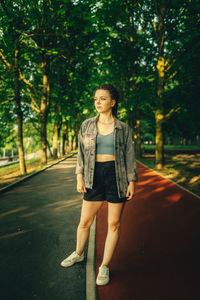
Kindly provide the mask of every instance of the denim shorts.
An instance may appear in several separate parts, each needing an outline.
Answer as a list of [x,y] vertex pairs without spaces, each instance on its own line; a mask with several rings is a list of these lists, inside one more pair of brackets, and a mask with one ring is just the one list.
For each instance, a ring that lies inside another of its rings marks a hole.
[[86,188],[87,192],[88,193],[84,193],[83,199],[87,201],[107,201],[113,203],[119,203],[127,201],[127,197],[121,198],[119,198],[117,189],[117,185],[115,173],[115,161],[108,161],[104,162],[95,162],[94,179],[92,189],[90,189]]

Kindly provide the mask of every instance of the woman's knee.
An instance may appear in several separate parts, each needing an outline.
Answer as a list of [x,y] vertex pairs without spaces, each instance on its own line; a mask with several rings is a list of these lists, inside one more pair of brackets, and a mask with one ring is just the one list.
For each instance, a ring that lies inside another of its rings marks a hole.
[[118,221],[112,220],[114,221],[109,221],[108,224],[108,228],[113,231],[113,232],[121,230],[120,229],[120,221],[116,220]]
[[88,218],[90,219],[85,219],[81,220],[79,224],[79,228],[86,229],[90,228],[93,222],[94,218]]

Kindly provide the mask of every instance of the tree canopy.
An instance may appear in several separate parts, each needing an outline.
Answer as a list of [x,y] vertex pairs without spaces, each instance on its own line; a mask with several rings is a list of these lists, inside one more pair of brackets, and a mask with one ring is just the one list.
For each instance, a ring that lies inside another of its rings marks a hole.
[[200,123],[199,118],[200,105],[198,99],[199,66],[198,51],[200,45],[199,32],[199,1],[191,0],[160,0],[123,1],[111,0],[60,0],[56,1],[44,0],[0,0],[0,127],[0,149],[8,147],[17,148],[23,163],[24,141],[31,136],[32,141],[27,148],[25,142],[25,151],[32,151],[42,149],[41,160],[43,164],[47,161],[46,150],[53,145],[53,155],[57,158],[58,146],[60,142],[63,155],[68,147],[76,147],[79,127],[83,120],[94,115],[93,94],[96,87],[102,83],[111,83],[118,88],[121,99],[119,107],[118,117],[134,128],[137,154],[140,155],[140,146],[147,136],[154,136],[156,143],[156,160],[158,168],[163,166],[163,146],[166,141],[183,138],[190,143],[199,142]]

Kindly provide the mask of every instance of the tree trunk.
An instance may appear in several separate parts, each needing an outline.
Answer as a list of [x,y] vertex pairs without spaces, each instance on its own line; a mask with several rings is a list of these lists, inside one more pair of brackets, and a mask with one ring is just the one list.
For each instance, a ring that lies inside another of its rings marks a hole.
[[[133,111],[129,110],[128,113],[128,123],[131,128],[135,127],[134,126],[134,115]],[[130,105],[126,106],[129,107],[129,106]]]
[[76,150],[76,144],[75,139],[75,135],[73,135],[72,138],[72,150]]
[[70,151],[69,146],[69,128],[68,127],[70,126],[67,125],[67,130],[66,137],[65,148],[67,153],[71,152]]
[[136,152],[136,157],[142,157],[141,149],[141,145],[140,128],[140,116],[139,105],[136,105],[135,115],[136,117],[136,123],[134,133],[134,137],[136,144],[135,148]]
[[58,135],[59,127],[58,122],[55,122],[54,126],[53,137],[53,158],[56,159],[58,158]]
[[41,164],[46,164],[47,162],[47,147],[46,130],[46,125],[47,119],[45,111],[45,103],[41,102],[41,110],[40,114],[41,128]]
[[162,169],[164,164],[164,157],[163,136],[163,132],[162,128],[163,122],[163,115],[161,111],[157,109],[155,117],[156,118],[155,122],[156,120],[156,168],[158,169]]
[[49,101],[50,87],[48,79],[48,75],[49,63],[48,59],[45,54],[42,54],[41,56],[42,64],[41,66],[43,70],[43,93],[41,101],[40,111],[41,129],[41,164],[46,164],[47,162],[47,130],[46,128],[47,124],[47,120],[49,105]]
[[164,48],[165,32],[164,17],[166,9],[164,5],[165,5],[164,1],[161,1],[161,4],[159,1],[158,6],[157,14],[159,21],[157,30],[156,30],[158,42],[158,52],[157,73],[158,74],[157,89],[158,109],[157,109],[155,114],[156,124],[156,168],[158,169],[162,169],[164,165],[164,161],[163,140],[163,134],[162,130],[163,130],[162,126],[164,118],[163,103],[164,82],[165,72]]
[[69,136],[70,146],[70,151],[75,150],[74,145],[74,140],[75,132],[73,127],[71,127]]
[[49,151],[50,157],[52,158],[53,157],[53,153],[52,153],[50,145],[47,139],[47,147]]
[[16,42],[15,53],[14,72],[14,86],[15,94],[16,110],[17,116],[18,136],[18,148],[19,158],[20,170],[21,174],[25,174],[26,172],[26,168],[24,155],[23,136],[23,113],[21,109],[21,105],[19,79],[19,47],[18,42]]
[[59,123],[58,126],[58,143],[57,150],[58,148],[57,152],[57,156],[60,157],[61,157],[61,148],[60,137],[61,127],[61,123]]
[[75,132],[74,141],[74,149],[77,149],[78,147],[78,132],[77,128],[75,128]]
[[66,147],[67,133],[67,124],[66,122],[63,126],[62,139],[62,155],[65,155],[66,151]]

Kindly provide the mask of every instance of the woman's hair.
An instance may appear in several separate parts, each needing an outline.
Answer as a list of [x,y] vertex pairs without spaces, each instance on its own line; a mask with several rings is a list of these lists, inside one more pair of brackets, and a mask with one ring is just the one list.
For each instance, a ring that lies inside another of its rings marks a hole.
[[117,111],[119,99],[119,94],[117,90],[113,85],[109,84],[102,84],[96,88],[95,92],[100,89],[105,90],[106,90],[110,93],[111,99],[115,100],[116,102],[113,108],[112,109],[112,113],[116,118],[117,116]]

